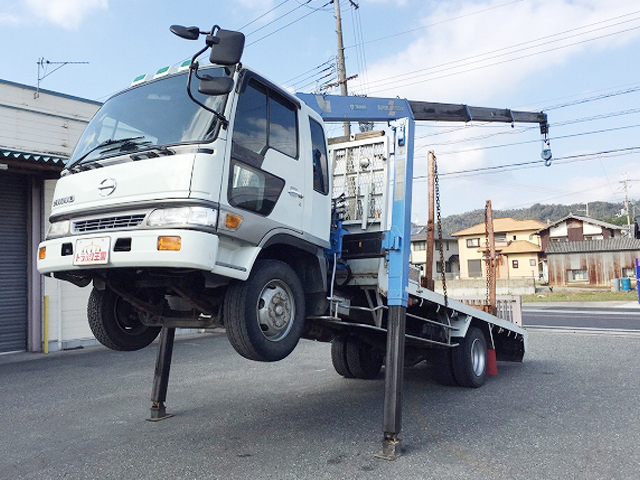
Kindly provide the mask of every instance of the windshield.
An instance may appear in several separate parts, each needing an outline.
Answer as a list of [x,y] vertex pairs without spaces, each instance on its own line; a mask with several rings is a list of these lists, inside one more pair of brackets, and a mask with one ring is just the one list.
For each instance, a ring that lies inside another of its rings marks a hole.
[[[125,91],[109,99],[96,114],[82,135],[68,164],[88,162],[117,155],[183,143],[212,141],[217,131],[218,120],[214,114],[200,107],[189,98],[186,91],[187,72],[180,74],[163,78]],[[222,113],[228,95],[206,96],[196,92],[197,80],[192,85],[192,94],[209,108]],[[207,75],[220,76],[226,75],[224,68],[206,69]]]

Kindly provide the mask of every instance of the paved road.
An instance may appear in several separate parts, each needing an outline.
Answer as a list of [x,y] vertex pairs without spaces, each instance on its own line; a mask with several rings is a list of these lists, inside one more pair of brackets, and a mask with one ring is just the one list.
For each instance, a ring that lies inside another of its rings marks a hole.
[[632,336],[585,335],[532,332],[524,364],[499,363],[499,374],[478,390],[441,387],[432,380],[427,365],[406,370],[404,421],[405,454],[394,463],[372,458],[380,446],[384,381],[345,380],[331,368],[328,345],[305,341],[284,361],[268,365],[244,360],[231,349],[225,337],[206,334],[176,341],[167,408],[177,416],[159,423],[145,422],[157,344],[136,353],[111,352],[101,347],[43,355],[24,354],[0,356],[0,478],[5,479],[174,479],[508,479],[632,479],[640,472],[640,381],[640,338]]
[[523,325],[528,328],[544,328],[578,330],[611,330],[615,332],[640,332],[640,305],[636,302],[601,302],[579,303],[566,302],[548,303],[539,303],[523,304]]

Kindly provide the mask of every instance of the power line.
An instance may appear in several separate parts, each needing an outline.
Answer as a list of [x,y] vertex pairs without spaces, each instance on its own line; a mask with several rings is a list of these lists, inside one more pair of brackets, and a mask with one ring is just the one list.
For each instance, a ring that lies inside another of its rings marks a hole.
[[[451,172],[446,172],[440,173],[440,176],[459,177],[480,174],[515,170],[545,165],[545,160],[533,160],[535,161],[520,162],[516,163],[476,168]],[[639,153],[640,146],[621,148],[581,154],[572,155],[554,158],[554,164],[564,164],[597,159],[602,156],[613,157]],[[413,180],[426,178],[426,176],[416,176]]]
[[[553,137],[549,140],[555,141],[563,139],[595,134],[605,133],[633,128],[639,128],[640,124],[628,125],[606,129],[602,129],[588,132],[584,132]],[[449,155],[453,154],[464,153],[475,151],[492,149],[526,144],[535,143],[540,140],[528,140],[526,141],[505,144],[493,145],[460,150],[456,151],[442,152],[439,153],[440,156],[449,154]],[[425,148],[425,146],[419,148]]]
[[[288,27],[317,12],[320,11],[331,3],[330,1],[326,3],[321,7],[316,9],[291,22],[252,42],[246,45],[248,47],[274,34],[279,32]],[[308,3],[313,0],[308,0],[307,3]],[[295,9],[302,7],[300,6]]]
[[[457,69],[462,67],[513,54],[518,52],[540,47],[542,45],[557,42],[558,40],[528,47],[522,49],[504,53],[487,58],[470,61],[459,65],[447,66],[480,57],[488,55],[487,53],[471,57],[457,61],[449,62],[433,67],[430,70],[438,68],[440,69],[432,73],[415,75],[417,72],[421,72],[428,69],[423,69],[393,77],[388,77],[373,84],[378,83],[378,88],[372,89],[375,91],[385,90],[387,86],[392,85],[396,87],[405,87],[417,84],[449,77],[499,65],[513,61],[540,55],[549,52],[567,48],[635,30],[639,29],[640,26],[636,26],[623,30],[551,48],[508,59],[471,68],[430,78],[424,78],[426,76]],[[413,75],[404,81],[397,79],[409,75]],[[407,82],[408,80],[419,79],[419,80]],[[586,32],[578,35],[583,35],[590,32]]]
[[284,0],[279,4],[269,10],[248,23],[237,29],[240,31],[250,25],[256,22],[286,3],[291,0]]

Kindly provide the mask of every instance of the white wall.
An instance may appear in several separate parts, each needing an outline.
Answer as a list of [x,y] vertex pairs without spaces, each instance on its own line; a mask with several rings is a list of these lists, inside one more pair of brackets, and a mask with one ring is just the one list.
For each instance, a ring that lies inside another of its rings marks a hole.
[[[69,283],[54,279],[50,277],[44,277],[43,295],[49,296],[49,349],[53,351],[62,348],[72,348],[79,345],[93,344],[97,343],[88,325],[86,310],[88,297],[92,286],[81,288]],[[49,217],[56,180],[46,180],[45,185],[45,219]],[[49,223],[46,219],[45,226],[45,233],[48,228]]]

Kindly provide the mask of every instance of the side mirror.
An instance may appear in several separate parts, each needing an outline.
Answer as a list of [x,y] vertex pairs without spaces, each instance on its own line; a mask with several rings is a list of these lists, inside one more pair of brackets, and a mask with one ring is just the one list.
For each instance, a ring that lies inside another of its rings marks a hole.
[[240,62],[244,47],[245,39],[244,34],[240,32],[218,29],[215,35],[209,35],[207,38],[207,45],[211,45],[212,49],[209,60],[212,64],[225,65],[234,65]]
[[200,31],[198,27],[194,26],[189,27],[185,27],[180,25],[172,25],[169,30],[176,35],[182,38],[190,40],[195,40],[199,38]]
[[228,77],[211,77],[206,75],[201,78],[198,90],[201,94],[213,96],[227,94],[233,89],[234,85],[233,79]]

